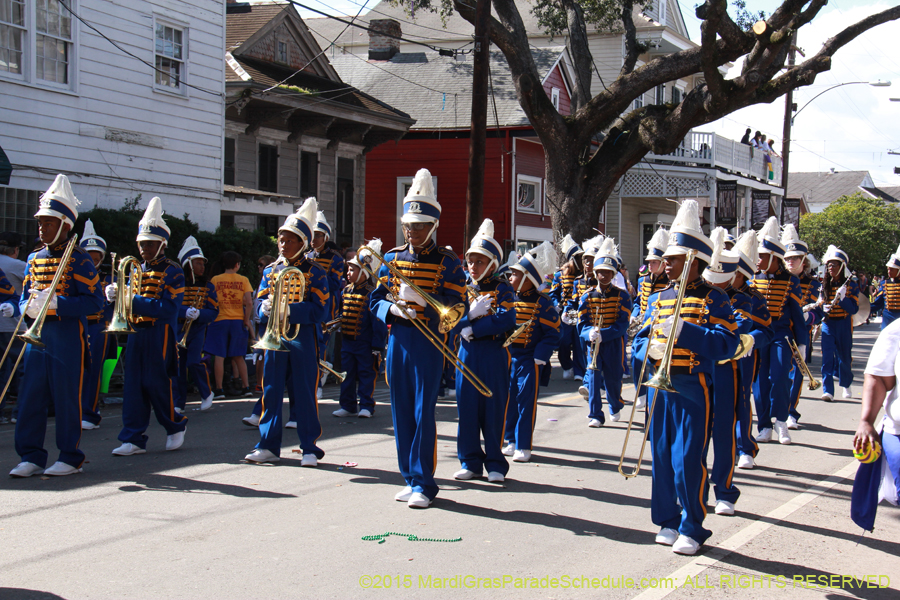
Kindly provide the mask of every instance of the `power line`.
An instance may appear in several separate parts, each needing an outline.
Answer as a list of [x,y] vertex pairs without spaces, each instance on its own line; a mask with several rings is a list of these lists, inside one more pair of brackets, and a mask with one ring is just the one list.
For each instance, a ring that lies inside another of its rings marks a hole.
[[[367,14],[373,13],[390,18],[399,22],[411,25],[424,29],[455,35],[462,37],[470,37],[474,34],[468,33],[462,33],[450,31],[446,29],[440,29],[420,24],[413,21],[407,20],[391,14],[379,11],[372,7]],[[434,38],[407,33],[408,36],[424,39],[432,39]],[[325,6],[330,7],[327,3],[321,0],[313,0],[316,2]],[[353,0],[346,0],[348,3],[361,6],[359,3]]]
[[[93,25],[86,21],[69,7],[65,0],[59,0],[59,4],[63,6],[73,17],[107,41],[123,53],[139,61],[157,72],[171,76],[171,73],[158,68],[153,64],[125,49],[116,42],[108,37]],[[224,94],[220,91],[213,91],[186,83],[179,76],[178,81],[185,86],[212,95],[224,98]]]

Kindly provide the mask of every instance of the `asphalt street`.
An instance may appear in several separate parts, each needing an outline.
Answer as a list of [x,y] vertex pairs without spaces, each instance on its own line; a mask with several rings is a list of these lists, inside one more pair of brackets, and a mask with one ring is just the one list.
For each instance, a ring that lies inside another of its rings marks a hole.
[[[0,600],[42,599],[257,598],[683,598],[835,598],[897,599],[900,593],[900,509],[881,505],[874,532],[864,534],[850,519],[850,493],[856,466],[850,446],[859,417],[863,366],[879,329],[876,323],[856,331],[854,399],[823,403],[818,392],[804,391],[800,407],[802,430],[793,432],[793,445],[762,444],[757,469],[737,472],[734,478],[742,493],[734,516],[708,515],[706,525],[714,534],[696,557],[679,556],[653,542],[657,529],[650,520],[650,455],[638,477],[626,480],[617,471],[627,419],[595,430],[587,427],[587,408],[573,381],[562,381],[559,368],[539,398],[533,461],[512,464],[506,483],[456,482],[456,407],[453,399],[438,403],[438,482],[442,490],[430,509],[414,510],[392,498],[404,485],[397,468],[387,389],[382,379],[376,391],[377,407],[374,419],[335,418],[337,387],[328,387],[319,409],[324,432],[318,444],[327,452],[317,469],[301,468],[294,431],[286,431],[281,463],[267,467],[241,462],[259,438],[257,431],[240,423],[252,408],[253,399],[222,401],[202,414],[189,402],[186,442],[179,451],[164,452],[164,429],[152,422],[147,455],[111,457],[121,422],[119,406],[105,409],[101,429],[84,432],[81,445],[88,457],[83,474],[59,478],[0,479]],[[0,426],[0,468],[7,472],[18,463],[11,425]],[[56,459],[52,418],[46,438],[51,462]],[[637,454],[639,427],[629,449],[629,457]],[[812,363],[816,374],[820,365],[818,346]],[[390,532],[415,537],[392,536],[369,539]],[[625,398],[632,399],[632,387],[625,385]]]

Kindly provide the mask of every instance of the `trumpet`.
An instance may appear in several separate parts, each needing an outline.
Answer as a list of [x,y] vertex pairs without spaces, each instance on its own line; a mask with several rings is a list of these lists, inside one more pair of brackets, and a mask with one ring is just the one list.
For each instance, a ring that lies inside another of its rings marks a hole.
[[790,338],[788,339],[794,359],[800,370],[802,375],[808,379],[808,389],[812,391],[818,389],[821,385],[821,381],[815,379],[804,358],[799,351],[799,349],[794,339]]
[[325,361],[318,360],[319,367],[331,374],[341,383],[346,379],[347,373],[345,372],[339,372],[334,369],[328,365]]
[[[439,319],[439,324],[438,328],[441,333],[446,333],[451,330],[465,314],[466,306],[460,303],[448,308],[443,306],[436,301],[427,293],[400,272],[396,267],[385,260],[384,256],[364,244],[357,250],[357,256],[361,258],[364,252],[376,259],[389,270],[391,274],[405,283],[423,298],[429,306],[437,312]],[[468,366],[463,363],[449,346],[428,328],[427,324],[417,317],[411,317],[410,321],[430,343],[440,351],[444,358],[454,364],[463,376],[475,387],[478,392],[487,397],[493,396],[492,392]],[[380,285],[384,285],[364,260],[359,260],[370,277]]]
[[[600,337],[592,343],[592,358],[590,366],[589,364],[589,369],[594,371],[598,370],[597,363],[597,357],[599,349]],[[596,326],[598,330],[602,328],[604,319],[599,306],[595,309],[594,320],[597,324]]]
[[266,329],[262,338],[253,345],[254,349],[277,351],[289,351],[283,341],[293,341],[299,334],[299,327],[297,327],[293,335],[289,335],[290,327],[289,316],[290,293],[293,292],[301,298],[305,298],[306,282],[305,276],[298,267],[287,266],[279,271],[270,289],[270,297],[272,301],[272,307]]
[[[182,348],[187,348],[187,342],[189,331],[194,321],[193,319],[191,320],[187,320],[184,327],[184,333],[183,338],[176,344]],[[205,301],[205,297],[200,296],[191,307],[199,310],[202,305]]]
[[135,294],[139,293],[142,283],[142,275],[140,263],[135,257],[129,256],[119,260],[118,266],[115,270],[116,280],[116,295],[114,311],[112,318],[104,333],[123,334],[132,334],[136,332],[130,324],[132,318],[132,302]]
[[[643,455],[650,430],[650,425],[656,401],[659,396],[658,392],[653,392],[653,400],[650,405],[639,455],[633,471],[629,472],[624,471],[623,466],[628,441],[636,408],[636,401],[633,405],[618,467],[618,471],[626,478],[634,478],[640,470]],[[645,385],[659,390],[676,391],[672,386],[670,372],[675,340],[674,332],[670,332],[663,355],[656,373]],[[690,250],[687,255],[684,264],[679,288],[672,315],[678,318],[687,288],[687,279],[692,264],[697,254],[695,250]],[[646,351],[640,374],[637,381],[639,394],[649,356],[653,332],[659,317],[659,311],[655,311],[650,326]]]
[[[467,295],[469,302],[471,302],[478,298],[481,295],[478,290],[477,291],[473,285],[467,285]],[[496,315],[496,309],[492,303],[488,308],[488,314],[492,315]]]
[[325,334],[329,334],[335,331],[341,326],[342,320],[341,318],[338,318],[327,322],[322,325],[323,331]]
[[503,348],[506,348],[514,343],[516,339],[522,335],[533,323],[535,319],[535,315],[538,313],[536,308],[530,319],[524,322],[515,329],[507,338],[502,345]]
[[[64,251],[50,285],[46,289],[51,290],[30,328],[24,332],[15,336],[17,338],[39,348],[46,347],[41,338],[42,329],[49,309],[51,299],[55,294],[62,276],[65,271],[78,240],[78,235],[74,234],[71,238]],[[0,397],[4,397],[16,373],[17,368],[24,354],[25,346],[24,343],[14,364],[7,382]],[[15,331],[18,331],[35,295],[30,295],[17,323]],[[0,364],[4,363],[12,346],[13,339],[12,337],[2,357]]]

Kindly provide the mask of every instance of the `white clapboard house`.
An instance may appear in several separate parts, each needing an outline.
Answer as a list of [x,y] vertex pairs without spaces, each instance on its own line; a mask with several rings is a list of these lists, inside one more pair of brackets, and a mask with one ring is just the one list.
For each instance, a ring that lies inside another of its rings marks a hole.
[[0,0],[0,145],[13,166],[9,185],[0,185],[0,230],[14,230],[30,235],[35,231],[33,216],[40,196],[58,172],[68,174],[84,211],[95,207],[116,208],[141,194],[141,207],[158,194],[168,214],[187,214],[205,230],[219,226],[223,181],[224,76],[225,3],[221,0],[146,0],[132,2],[97,0]]

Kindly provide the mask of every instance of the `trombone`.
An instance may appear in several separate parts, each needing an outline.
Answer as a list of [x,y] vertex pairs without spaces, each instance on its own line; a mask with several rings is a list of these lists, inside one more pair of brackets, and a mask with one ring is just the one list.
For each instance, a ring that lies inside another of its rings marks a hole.
[[325,361],[319,359],[318,363],[320,367],[326,371],[331,374],[341,383],[345,380],[347,373],[345,372],[339,372],[334,369],[328,365]]
[[[187,342],[189,331],[195,319],[190,319],[192,320],[187,320],[184,326],[184,333],[183,338],[179,341],[177,345],[182,348],[187,349]],[[199,310],[201,306],[205,303],[206,299],[201,294],[191,307]]]
[[272,301],[272,307],[264,336],[251,347],[255,349],[278,351],[289,351],[283,341],[293,341],[299,334],[299,326],[292,336],[288,334],[290,327],[289,295],[292,291],[301,298],[305,298],[306,284],[306,277],[298,267],[287,266],[279,271],[270,289],[270,297]]
[[[623,468],[624,460],[637,403],[633,404],[619,463],[618,470],[626,479],[635,477],[639,472],[650,429],[649,429],[654,409],[659,393],[655,391],[649,408],[639,455],[633,471],[627,473]],[[645,385],[659,390],[670,391],[676,391],[672,386],[670,372],[672,358],[674,350],[675,338],[674,332],[670,332],[663,355],[656,373]],[[685,260],[681,277],[681,281],[672,314],[678,319],[683,301],[687,288],[687,279],[692,264],[697,254],[695,250],[690,250]],[[641,387],[650,352],[650,347],[653,337],[653,331],[659,317],[659,311],[655,311],[649,330],[646,352],[638,380],[638,392]]]
[[516,328],[507,338],[502,345],[503,348],[506,348],[513,344],[517,338],[521,336],[534,322],[537,311],[537,306],[531,316],[531,317]]
[[[446,333],[454,328],[459,321],[465,314],[466,309],[464,304],[460,303],[448,308],[441,305],[428,294],[399,271],[396,267],[385,260],[384,256],[368,246],[364,245],[357,250],[357,256],[361,258],[364,252],[375,258],[395,276],[421,296],[431,308],[437,312],[439,320],[438,330],[442,333]],[[447,344],[428,328],[427,324],[418,317],[413,317],[408,320],[418,329],[427,340],[439,350],[446,360],[452,362],[466,379],[475,387],[478,392],[487,397],[492,397],[493,393],[477,376],[471,369],[464,364]],[[359,260],[373,281],[378,281],[380,285],[384,285],[373,271],[366,265],[366,261]]]
[[[142,275],[140,263],[135,257],[129,256],[119,260],[118,266],[115,270],[116,282],[116,295],[114,313],[108,326],[103,333],[122,334],[131,334],[136,332],[130,324],[132,317],[132,303],[135,293],[139,293],[142,283]],[[115,261],[114,254],[111,260]]]
[[[12,337],[0,361],[0,366],[4,363],[12,346],[13,340],[17,338],[38,348],[46,347],[41,338],[42,329],[48,312],[51,300],[55,294],[63,274],[66,270],[72,254],[77,244],[78,236],[76,233],[69,241],[59,262],[52,281],[46,289],[50,290],[44,303],[30,328],[24,332]],[[25,350],[24,343],[14,364],[7,382],[0,397],[4,397],[12,381]],[[29,297],[17,323],[15,331],[18,331],[34,296],[32,293]]]
[[[600,338],[599,336],[592,344],[592,358],[590,366],[589,364],[589,369],[594,371],[598,370],[597,363],[597,355],[599,350]],[[595,310],[594,319],[597,323],[596,327],[600,330],[603,326],[604,319],[599,305]]]
[[821,381],[815,379],[804,358],[800,353],[797,344],[793,338],[787,338],[795,361],[803,376],[808,379],[808,389],[812,391],[818,389],[821,385]]

